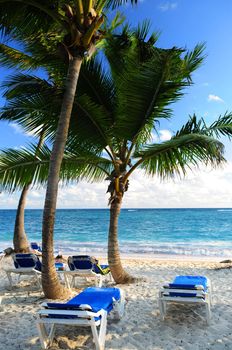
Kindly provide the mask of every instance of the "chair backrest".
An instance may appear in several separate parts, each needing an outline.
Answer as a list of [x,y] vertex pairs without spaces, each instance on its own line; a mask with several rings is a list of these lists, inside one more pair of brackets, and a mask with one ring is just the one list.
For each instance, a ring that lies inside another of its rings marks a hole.
[[16,254],[13,256],[14,264],[16,268],[33,268],[39,271],[41,271],[41,267],[42,267],[41,263],[39,259],[35,254],[30,253],[28,254]]
[[70,256],[68,259],[68,265],[71,271],[78,270],[92,270],[94,265],[90,256],[84,255],[80,255],[76,256]]
[[41,252],[42,252],[41,248],[38,244],[37,242],[32,242],[30,243],[31,249],[40,251]]

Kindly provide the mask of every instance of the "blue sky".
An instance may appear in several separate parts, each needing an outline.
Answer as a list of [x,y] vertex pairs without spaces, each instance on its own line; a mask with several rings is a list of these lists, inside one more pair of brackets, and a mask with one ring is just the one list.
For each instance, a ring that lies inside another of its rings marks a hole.
[[[208,123],[213,122],[219,115],[232,110],[232,89],[231,85],[232,69],[232,46],[230,42],[232,31],[231,15],[232,11],[232,0],[196,0],[192,1],[186,0],[167,1],[153,0],[140,0],[137,7],[126,6],[122,9],[129,22],[134,25],[146,18],[150,19],[152,24],[152,30],[161,32],[158,42],[159,47],[169,48],[175,46],[192,50],[197,43],[205,42],[206,46],[205,52],[207,56],[202,67],[193,75],[194,85],[188,89],[183,99],[173,106],[174,111],[172,120],[162,125],[164,136],[176,130],[185,122],[190,114],[196,113],[199,117],[203,116]],[[0,148],[13,147],[20,147],[32,139],[23,134],[17,126],[8,124],[0,121]],[[227,181],[230,176],[230,168],[232,159],[231,144],[225,139],[226,151],[226,157],[230,161],[225,171],[215,172],[217,179],[222,178]],[[191,180],[188,189],[191,200],[189,205],[187,202],[180,205],[174,203],[170,206],[188,206],[194,202],[193,206],[217,206],[219,199],[210,200],[202,205],[200,201],[194,201],[190,194],[194,194],[194,190]],[[105,198],[99,199],[96,185],[91,185],[96,201],[85,202],[84,207],[97,206],[100,200],[100,206],[105,206]],[[158,204],[150,201],[140,202],[138,198],[135,206],[155,206]],[[0,79],[4,80],[10,72],[0,67]],[[7,194],[2,194],[2,199],[0,207],[6,207]],[[219,206],[232,206],[227,198]],[[12,202],[9,207],[15,206],[17,196],[11,196]],[[131,207],[134,202],[133,197],[127,205]],[[42,206],[42,198],[35,206]],[[4,101],[0,96],[0,105],[4,105]],[[223,183],[226,191],[227,182]],[[162,201],[159,206],[166,206]],[[203,173],[198,173],[198,179]],[[188,183],[188,177],[183,183]],[[223,187],[219,181],[218,186]]]

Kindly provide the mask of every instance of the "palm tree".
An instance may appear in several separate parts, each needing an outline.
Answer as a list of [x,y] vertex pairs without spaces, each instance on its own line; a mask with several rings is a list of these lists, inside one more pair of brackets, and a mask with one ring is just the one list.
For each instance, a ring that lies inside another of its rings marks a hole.
[[[108,166],[104,169],[110,184],[108,190],[110,194],[110,221],[108,247],[108,257],[111,270],[116,283],[124,283],[133,279],[123,269],[120,259],[118,240],[118,219],[124,193],[128,190],[129,177],[137,168],[144,169],[150,176],[157,175],[163,178],[184,174],[188,168],[192,168],[201,162],[215,166],[223,162],[223,144],[216,139],[221,135],[232,136],[232,115],[228,113],[221,117],[211,125],[207,126],[203,119],[197,120],[196,116],[191,117],[187,123],[167,142],[151,143],[151,136],[153,131],[158,132],[159,119],[171,117],[169,105],[179,99],[183,93],[183,89],[191,84],[191,74],[202,61],[202,46],[198,46],[191,52],[186,53],[182,50],[175,48],[167,50],[146,46],[141,51],[141,42],[137,39],[146,36],[146,29],[144,25],[130,36],[124,29],[123,36],[112,37],[106,49],[106,54],[110,68],[106,71],[106,66],[97,60],[91,60],[82,67],[84,73],[79,82],[70,127],[68,143],[66,149],[74,170],[76,162],[82,165],[86,175],[94,161],[101,169],[101,163]],[[7,182],[6,174],[14,183],[23,185],[23,177],[19,175],[22,168],[26,171],[29,161],[20,157],[20,164],[12,165],[1,172],[3,178],[0,182]],[[85,143],[95,150],[84,157],[78,156],[74,154]],[[120,41],[122,50],[114,54]],[[86,81],[91,81],[90,87],[85,86]],[[52,95],[46,90],[47,99]],[[12,176],[12,169],[18,169]],[[106,152],[99,158],[102,151]],[[34,158],[31,163],[36,164]],[[154,39],[154,35],[148,41]]]
[[[42,275],[42,285],[46,296],[50,298],[56,298],[66,294],[66,292],[61,286],[58,279],[53,262],[53,235],[59,178],[59,174],[68,135],[69,126],[74,100],[78,80],[81,66],[86,56],[91,56],[95,50],[97,45],[103,37],[104,32],[100,29],[104,21],[103,9],[111,5],[120,5],[128,0],[85,0],[69,1],[67,4],[62,1],[56,1],[20,0],[0,0],[1,7],[0,14],[1,26],[6,33],[11,33],[17,38],[41,37],[41,40],[52,50],[59,45],[62,52],[66,57],[68,61],[68,70],[57,129],[51,155],[47,187],[44,207],[42,237],[43,264]],[[137,3],[137,0],[130,0],[129,3]]]
[[[81,131],[71,123],[70,132],[72,139],[72,149],[78,146],[83,137],[90,142],[94,141],[107,150],[108,158],[112,163],[113,170],[107,178],[110,182],[108,189],[110,196],[109,202],[110,208],[110,220],[108,242],[108,260],[114,280],[118,283],[125,283],[134,279],[123,269],[120,258],[118,239],[118,220],[124,194],[128,189],[130,175],[137,169],[142,169],[150,176],[158,175],[161,179],[185,174],[187,169],[194,167],[199,163],[216,166],[225,161],[223,157],[223,144],[216,139],[221,135],[232,136],[232,113],[227,113],[210,126],[206,126],[203,119],[197,120],[196,116],[191,117],[187,123],[168,141],[152,143],[152,132],[158,132],[159,121],[163,118],[171,118],[170,104],[180,99],[183,94],[183,89],[192,84],[191,74],[202,62],[203,45],[199,45],[191,52],[185,52],[177,48],[167,49],[151,48],[138,57],[136,38],[146,36],[146,27],[140,27],[135,36],[127,36],[128,42],[124,47],[124,51],[117,52],[118,44],[122,37],[113,37],[105,51],[109,66],[109,72],[98,63],[99,68],[93,71],[93,76],[97,70],[101,76],[96,78],[99,93],[103,92],[109,97],[99,106],[92,102],[90,97],[85,97],[88,114],[85,119],[86,125],[82,125]],[[73,113],[78,115],[78,105],[74,103],[74,109]],[[109,93],[105,93],[107,87]]]
[[[34,118],[42,104],[40,99],[39,92],[42,86],[44,92],[44,96],[48,87],[54,91],[53,85],[51,83],[51,76],[50,79],[50,83],[35,77],[30,77],[22,74],[18,74],[7,79],[2,85],[5,90],[4,97],[6,97],[7,101],[5,108],[2,108],[2,112],[0,118],[8,121],[9,122],[18,122],[25,131],[28,131],[27,124],[31,125],[30,131],[33,135],[34,130],[32,128],[33,123],[35,123]],[[24,186],[20,195],[19,201],[17,209],[15,222],[13,242],[15,252],[26,252],[30,251],[30,247],[25,230],[24,219],[26,200],[33,176],[33,173],[32,176]],[[38,125],[35,132],[39,139],[38,144],[35,150],[35,160],[38,154],[37,153],[43,144],[44,141],[48,135],[48,125]],[[15,52],[15,50],[3,45],[1,47],[2,60],[4,60],[4,54],[7,50],[7,57],[6,64],[10,65],[13,63],[15,55],[22,55],[25,61],[26,54]],[[39,61],[38,57],[31,57],[29,66],[31,66],[36,59],[36,65],[39,65]],[[20,113],[17,109],[17,115],[13,112],[17,102],[20,107]],[[37,109],[32,107],[32,105],[36,95],[37,101]],[[48,119],[50,116],[49,109],[46,114]],[[22,121],[22,112],[24,108],[24,118]],[[47,109],[43,109],[44,115],[46,110]],[[26,117],[26,126],[24,120]],[[33,89],[31,91],[31,84]],[[44,103],[43,108],[46,106]],[[43,104],[45,101],[44,97]],[[39,107],[38,102],[40,102]]]

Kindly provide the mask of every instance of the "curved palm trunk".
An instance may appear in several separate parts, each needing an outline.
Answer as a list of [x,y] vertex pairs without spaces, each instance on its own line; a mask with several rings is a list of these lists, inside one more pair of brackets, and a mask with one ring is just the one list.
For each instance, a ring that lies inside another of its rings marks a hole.
[[[27,194],[31,184],[31,181],[29,184],[25,185],[22,191],[18,205],[16,216],[14,232],[13,245],[14,243],[14,251],[17,253],[26,253],[30,251],[30,245],[27,239],[26,232],[25,234],[24,221],[25,223],[24,217],[26,201]],[[44,139],[44,130],[42,130],[36,150],[35,155],[36,158],[37,154],[37,153],[40,149],[43,143]]]
[[55,141],[54,142],[50,160],[49,170],[47,186],[43,217],[42,240],[42,284],[45,297],[53,299],[66,297],[68,292],[60,283],[56,272],[54,262],[53,239],[53,235],[58,188],[59,174],[64,152],[67,137],[76,88],[80,70],[83,58],[75,57],[69,62],[69,69],[66,82],[66,88],[61,109]]
[[29,252],[30,248],[25,231],[24,224],[24,214],[26,202],[26,198],[30,185],[29,183],[29,185],[25,185],[22,191],[18,205],[16,216],[14,231],[13,243],[14,245],[14,251],[17,253],[25,253]]
[[108,261],[111,273],[116,283],[122,283],[120,284],[131,282],[135,279],[127,273],[123,268],[121,262],[119,249],[118,238],[118,220],[121,208],[122,200],[122,196],[118,194],[117,199],[114,200],[110,207],[110,222],[108,240]]

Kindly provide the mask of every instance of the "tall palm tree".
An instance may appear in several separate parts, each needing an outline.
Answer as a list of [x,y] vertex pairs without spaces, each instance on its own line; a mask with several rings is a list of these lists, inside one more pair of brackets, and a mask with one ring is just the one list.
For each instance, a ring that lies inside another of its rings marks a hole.
[[[123,268],[120,259],[118,240],[118,219],[124,193],[128,190],[128,182],[131,175],[138,168],[143,169],[151,176],[156,175],[162,178],[171,177],[177,174],[185,174],[186,169],[196,166],[200,162],[216,166],[223,162],[223,144],[216,139],[221,135],[232,136],[232,115],[228,113],[221,117],[211,125],[207,126],[203,119],[198,120],[194,115],[169,141],[152,143],[151,136],[154,131],[158,132],[159,119],[171,117],[169,105],[179,99],[183,93],[183,89],[191,84],[191,74],[202,61],[202,46],[198,46],[191,52],[186,53],[176,48],[166,50],[153,47],[148,50],[146,46],[143,55],[138,56],[140,41],[135,39],[146,35],[146,28],[142,27],[131,36],[125,30],[126,40],[121,37],[114,37],[106,49],[106,54],[110,68],[106,71],[106,65],[101,63],[96,60],[92,60],[83,67],[85,73],[80,80],[75,100],[66,150],[70,155],[69,161],[73,158],[73,168],[77,159],[75,152],[85,143],[94,147],[94,158],[97,162],[99,152],[106,151],[99,159],[98,165],[105,163],[108,167],[105,172],[110,183],[108,190],[110,194],[110,219],[108,253],[109,264],[115,281],[122,284],[132,279]],[[20,168],[27,169],[28,159],[24,161],[20,157],[20,164],[16,164],[15,168],[11,166],[3,172],[3,182],[6,175],[16,183],[24,181],[20,174]],[[85,167],[90,166],[93,155],[88,155],[77,160]],[[114,54],[119,42],[124,45],[121,52]],[[91,81],[91,85],[85,90],[85,81]],[[11,168],[18,169],[12,177]],[[50,95],[48,90],[46,93],[48,100]],[[78,95],[81,90],[82,94]]]
[[[35,132],[33,131],[32,126],[35,122],[33,119],[38,112],[38,110],[42,105],[41,96],[38,95],[42,85],[44,90],[43,109],[43,113],[50,117],[50,110],[45,108],[45,97],[46,89],[48,86],[54,91],[54,80],[51,85],[51,74],[49,78],[50,82],[34,77],[29,77],[20,73],[7,79],[2,85],[5,91],[4,96],[7,102],[0,115],[0,119],[6,120],[9,122],[16,122],[20,124],[23,129],[27,132],[27,126],[22,119],[22,111],[27,124],[31,125],[31,133]],[[25,230],[24,220],[25,212],[26,200],[33,176],[33,173],[31,179],[28,179],[28,183],[24,186],[21,192],[16,213],[13,242],[15,252],[26,252],[30,251],[30,247]],[[49,129],[47,123],[44,125],[37,125],[35,134],[37,135],[39,139],[37,147],[35,151],[35,160],[39,150],[48,136]],[[18,52],[3,45],[0,48],[2,56],[1,57],[3,61],[7,50],[7,59],[6,64],[9,65],[14,64],[14,58],[17,53]],[[20,107],[20,113],[17,109],[17,114],[13,113],[16,101]],[[32,104],[36,97],[37,101],[37,108],[33,108]],[[34,56],[30,61],[30,67],[32,62],[35,58]],[[38,57],[36,63],[39,67],[39,62]],[[25,56],[20,51],[19,55],[24,56],[25,60]],[[32,89],[30,89],[32,84]]]
[[47,187],[44,207],[42,237],[43,264],[42,275],[42,284],[46,296],[50,298],[56,298],[66,294],[59,282],[53,262],[53,235],[59,178],[59,174],[67,138],[75,94],[81,66],[86,56],[91,56],[95,50],[104,33],[101,29],[104,19],[103,9],[111,5],[120,5],[127,2],[133,3],[137,3],[137,0],[85,0],[69,1],[66,3],[63,1],[58,1],[24,0],[0,0],[1,7],[0,12],[0,20],[1,26],[6,33],[12,32],[15,37],[41,37],[47,47],[53,49],[59,45],[63,53],[67,57],[68,63],[68,71],[66,79],[64,96],[63,96],[58,125],[51,155]]

